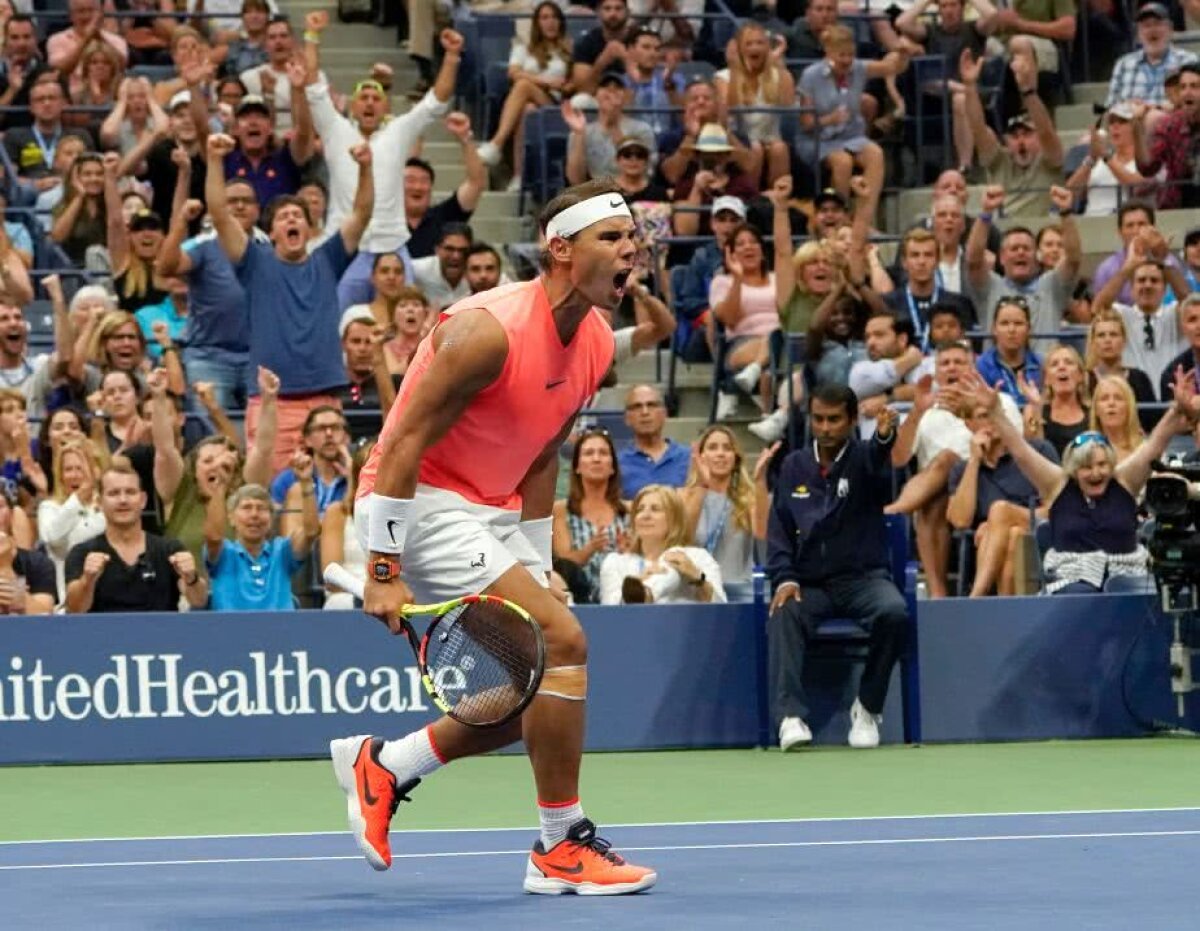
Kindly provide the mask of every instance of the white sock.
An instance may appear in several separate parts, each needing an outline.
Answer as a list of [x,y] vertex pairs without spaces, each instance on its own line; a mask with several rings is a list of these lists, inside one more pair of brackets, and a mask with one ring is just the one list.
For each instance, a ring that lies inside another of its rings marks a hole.
[[414,778],[421,778],[435,771],[445,763],[433,742],[430,727],[425,727],[398,740],[385,742],[379,753],[379,760],[396,778],[399,784]]
[[538,810],[541,828],[541,842],[545,851],[549,851],[553,847],[565,839],[571,826],[585,817],[580,801],[576,798],[570,802],[545,804],[539,801]]

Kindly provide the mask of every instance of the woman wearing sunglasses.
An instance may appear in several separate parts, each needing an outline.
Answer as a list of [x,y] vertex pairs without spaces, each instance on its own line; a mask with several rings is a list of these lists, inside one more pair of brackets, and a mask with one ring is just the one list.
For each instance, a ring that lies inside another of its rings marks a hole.
[[1001,412],[998,393],[973,372],[963,386],[975,405],[987,409],[994,428],[1015,459],[1019,468],[1037,489],[1043,504],[1049,507],[1051,545],[1044,558],[1048,593],[1092,593],[1101,591],[1106,580],[1112,576],[1141,577],[1148,575],[1148,554],[1137,538],[1137,501],[1151,473],[1151,463],[1162,455],[1173,435],[1193,425],[1200,416],[1200,400],[1193,380],[1180,370],[1174,381],[1174,403],[1145,442],[1118,464],[1115,449],[1104,434],[1088,431],[1076,436],[1065,449],[1060,467],[1039,454]]

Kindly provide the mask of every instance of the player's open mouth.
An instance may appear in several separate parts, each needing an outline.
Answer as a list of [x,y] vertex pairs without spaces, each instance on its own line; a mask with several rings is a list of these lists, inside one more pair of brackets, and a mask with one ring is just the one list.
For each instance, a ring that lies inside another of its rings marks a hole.
[[633,269],[628,269],[615,274],[613,280],[615,289],[619,292],[623,293]]

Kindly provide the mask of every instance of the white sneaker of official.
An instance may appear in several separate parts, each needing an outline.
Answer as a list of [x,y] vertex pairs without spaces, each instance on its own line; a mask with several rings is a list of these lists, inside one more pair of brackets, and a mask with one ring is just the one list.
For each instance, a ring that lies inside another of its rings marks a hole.
[[739,396],[735,393],[731,393],[719,392],[717,401],[716,416],[716,421],[725,421],[737,416],[739,405]]
[[812,735],[811,731],[804,721],[798,717],[786,717],[781,722],[779,729],[779,735],[780,749],[785,752],[799,748],[812,742]]
[[869,713],[857,698],[849,711],[851,723],[848,736],[849,747],[861,749],[878,747],[880,739],[878,724],[881,720],[881,716]]

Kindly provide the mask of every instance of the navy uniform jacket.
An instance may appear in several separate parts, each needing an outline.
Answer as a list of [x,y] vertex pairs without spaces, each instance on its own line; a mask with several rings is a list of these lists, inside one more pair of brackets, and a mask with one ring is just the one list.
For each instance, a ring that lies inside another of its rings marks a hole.
[[824,476],[815,453],[815,445],[793,451],[783,462],[775,486],[769,518],[767,571],[774,590],[787,581],[809,586],[836,577],[860,575],[889,565],[883,507],[892,500],[893,474],[889,456],[896,431],[886,440],[850,438]]

